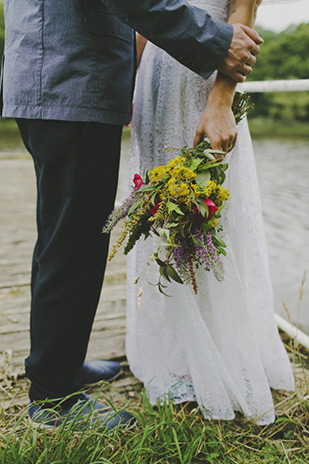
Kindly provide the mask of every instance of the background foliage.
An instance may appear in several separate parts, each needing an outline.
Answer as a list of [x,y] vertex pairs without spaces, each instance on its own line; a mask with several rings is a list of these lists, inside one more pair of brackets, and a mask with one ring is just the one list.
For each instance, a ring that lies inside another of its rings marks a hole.
[[[292,26],[280,33],[264,30],[261,28],[258,29],[265,42],[261,48],[261,52],[252,76],[250,76],[249,80],[286,79],[304,79],[309,78],[309,23],[304,23],[297,26]],[[309,92],[281,93],[254,94],[252,97],[256,105],[255,111],[251,113],[250,118],[269,117],[275,120],[288,121],[309,121]],[[3,52],[4,38],[4,29],[3,6],[4,5],[0,4],[0,56]]]
[[[253,72],[249,79],[254,80],[283,79],[309,79],[309,23],[303,23],[296,27],[294,26],[280,33],[258,29],[265,42],[261,48],[261,52]],[[309,92],[296,92],[292,93],[288,92],[256,94],[252,96],[256,105],[255,110],[249,117],[263,117],[267,116],[277,120],[309,121]]]

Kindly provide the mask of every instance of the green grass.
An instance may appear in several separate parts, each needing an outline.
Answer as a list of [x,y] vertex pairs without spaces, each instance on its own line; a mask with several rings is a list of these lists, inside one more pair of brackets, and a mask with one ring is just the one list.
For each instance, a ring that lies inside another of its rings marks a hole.
[[249,115],[248,120],[251,134],[253,138],[260,137],[270,137],[291,138],[295,137],[304,138],[309,138],[309,122],[282,121],[278,121],[268,118],[252,118],[251,119]]
[[0,151],[5,151],[20,150],[24,151],[23,143],[20,136],[15,120],[7,119],[0,119]]
[[18,138],[19,137],[19,133],[17,125],[14,119],[0,119],[0,134],[1,138],[3,137],[12,135]]
[[[308,464],[309,440],[309,388],[308,351],[298,345],[286,335],[281,333],[282,340],[290,356],[293,366],[296,385],[295,394],[282,391],[273,392],[276,416],[276,422],[263,427],[248,421],[238,412],[234,421],[214,421],[205,419],[194,402],[181,405],[166,404],[151,406],[140,384],[134,380],[125,362],[122,374],[114,383],[91,387],[90,393],[106,403],[114,403],[117,409],[127,410],[136,416],[137,422],[133,429],[126,430],[117,429],[112,433],[93,431],[76,433],[70,425],[66,428],[62,426],[51,431],[34,430],[27,421],[27,409],[18,406],[22,397],[26,399],[29,383],[24,377],[16,381],[10,369],[10,359],[2,362],[0,397],[0,464],[94,464],[98,463],[113,464],[288,464]],[[305,276],[300,287],[299,300],[301,300]]]
[[143,393],[140,407],[134,411],[137,418],[137,425],[131,430],[116,430],[113,434],[93,431],[81,433],[72,432],[72,428],[60,427],[52,431],[33,430],[26,420],[27,411],[18,414],[17,418],[12,415],[0,429],[0,464],[32,464],[37,463],[54,464],[58,463],[73,464],[115,463],[154,464],[188,464],[192,463],[217,464],[228,464],[232,463],[243,464],[280,464],[286,463],[305,464],[309,445],[308,429],[309,409],[308,399],[299,399],[296,394],[284,399],[287,411],[279,414],[275,424],[264,427],[260,427],[243,419],[239,414],[234,421],[225,422],[205,420],[197,408],[188,405],[184,406],[165,405],[152,407]]
[[[292,359],[296,383],[296,392],[290,394],[278,391],[273,393],[276,413],[276,422],[263,427],[248,421],[238,412],[234,421],[218,421],[206,420],[193,402],[180,405],[167,404],[151,406],[139,383],[125,382],[131,387],[125,392],[120,390],[116,380],[114,384],[92,387],[91,392],[93,397],[97,396],[103,402],[111,404],[111,398],[119,408],[132,412],[138,421],[134,427],[128,430],[117,429],[112,433],[93,431],[75,433],[71,426],[57,428],[51,431],[45,431],[31,428],[27,419],[27,410],[18,408],[14,403],[14,399],[17,385],[9,387],[5,395],[0,392],[0,464],[94,464],[98,463],[127,464],[263,464],[308,464],[309,440],[309,375],[306,369],[308,361],[308,351],[297,346],[288,336],[281,334]],[[24,379],[18,381],[26,395],[29,384]],[[123,378],[128,380],[133,377],[124,365]],[[10,408],[4,411],[1,407],[10,396]]]

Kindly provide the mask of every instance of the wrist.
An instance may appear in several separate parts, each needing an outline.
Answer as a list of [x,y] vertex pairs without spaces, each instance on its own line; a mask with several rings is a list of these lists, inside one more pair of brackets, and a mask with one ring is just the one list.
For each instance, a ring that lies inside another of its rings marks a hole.
[[234,92],[222,91],[218,89],[214,89],[209,95],[208,104],[211,104],[212,106],[216,106],[220,108],[224,108],[229,109],[232,107],[233,102]]
[[228,77],[220,73],[218,73],[215,83],[210,93],[209,97],[209,101],[215,103],[219,106],[228,107],[229,109],[232,105],[236,87],[236,83]]

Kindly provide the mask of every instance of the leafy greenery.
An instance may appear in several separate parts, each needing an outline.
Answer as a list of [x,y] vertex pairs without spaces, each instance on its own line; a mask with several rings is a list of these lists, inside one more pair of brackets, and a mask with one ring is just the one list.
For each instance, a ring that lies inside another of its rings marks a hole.
[[309,58],[308,54],[309,42],[309,23],[303,23],[296,27],[293,26],[280,33],[265,30],[258,28],[259,32],[265,41],[261,47],[261,51],[253,73],[250,77],[251,80],[286,79],[307,79],[309,75]]
[[303,122],[292,120],[284,120],[279,122],[267,116],[266,117],[262,116],[254,117],[252,118],[250,115],[249,121],[250,133],[253,138],[262,137],[260,138],[266,137],[273,138],[277,136],[278,140],[289,139],[297,137],[299,139],[309,139],[309,121]]
[[[308,53],[309,45],[309,23],[303,23],[297,27],[293,26],[280,33],[258,29],[265,42],[261,48],[261,52],[252,74],[249,79],[254,80],[303,79],[307,79],[309,75],[309,57]],[[275,92],[271,93],[261,93],[252,95],[252,99],[255,103],[255,110],[250,117],[269,117],[275,120],[286,121],[309,121],[309,92]]]

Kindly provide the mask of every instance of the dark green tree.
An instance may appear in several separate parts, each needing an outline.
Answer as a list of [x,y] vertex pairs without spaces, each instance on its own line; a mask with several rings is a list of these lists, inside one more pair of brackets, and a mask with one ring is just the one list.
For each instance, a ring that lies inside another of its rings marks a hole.
[[[308,53],[309,45],[309,23],[304,23],[297,26],[291,26],[286,31],[279,33],[258,29],[265,42],[261,48],[261,52],[259,56],[253,72],[249,79],[254,80],[305,79],[309,77],[309,57]],[[284,93],[284,92],[275,93],[253,94],[252,98],[256,105],[255,110],[250,117],[263,117],[267,116],[279,120],[309,121],[309,92],[304,92]]]
[[309,77],[309,56],[308,52],[309,46],[309,23],[303,23],[296,27],[292,26],[280,34],[268,31],[259,30],[265,41],[261,48],[261,51],[251,79],[256,80],[279,79],[304,79]]

